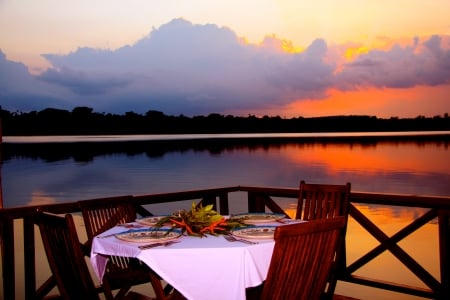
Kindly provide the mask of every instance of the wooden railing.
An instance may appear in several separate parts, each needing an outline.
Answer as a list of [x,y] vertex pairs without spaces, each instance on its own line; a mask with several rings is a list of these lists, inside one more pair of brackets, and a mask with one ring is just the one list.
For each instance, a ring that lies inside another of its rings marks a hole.
[[[349,215],[380,243],[379,245],[348,265],[343,266],[339,271],[339,280],[356,284],[433,299],[450,299],[450,197],[416,196],[373,193],[351,192]],[[17,267],[15,263],[14,233],[18,234],[14,224],[14,220],[23,220],[23,232],[18,235],[23,237],[24,255],[24,281],[26,299],[44,299],[55,285],[51,277],[41,286],[36,287],[36,246],[34,230],[33,217],[38,209],[60,214],[69,213],[76,213],[80,211],[77,202],[68,203],[1,209],[0,214],[0,229],[2,264],[3,296],[4,300],[15,299],[16,275]],[[221,214],[228,215],[230,210],[229,195],[236,192],[247,193],[249,212],[263,211],[267,208],[274,212],[284,212],[275,198],[297,199],[297,189],[236,186],[231,187],[137,196],[132,197],[140,215],[145,216],[153,214],[145,206],[151,204],[174,202],[201,199],[203,204],[211,203],[217,206]],[[438,222],[439,256],[440,278],[436,278],[431,274],[399,246],[399,242],[435,218]],[[413,220],[410,224],[393,235],[387,236],[377,225],[372,222],[357,208],[358,204],[370,204],[425,208],[427,212]],[[389,251],[407,268],[425,284],[426,288],[406,285],[394,282],[390,282],[358,276],[354,273],[385,251]],[[353,238],[347,234],[347,239]]]

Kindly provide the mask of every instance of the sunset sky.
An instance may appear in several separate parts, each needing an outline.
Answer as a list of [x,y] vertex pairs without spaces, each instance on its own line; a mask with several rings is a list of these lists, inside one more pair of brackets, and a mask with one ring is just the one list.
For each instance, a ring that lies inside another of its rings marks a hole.
[[22,112],[52,107],[70,110],[78,106],[90,106],[97,112],[123,113],[129,111],[144,113],[149,110],[158,110],[170,115],[206,115],[210,113],[285,117],[339,115],[374,115],[380,117],[407,117],[443,115],[450,112],[450,0],[399,0],[395,1],[377,0],[321,0],[309,1],[287,0],[133,0],[129,1],[109,0],[0,0],[0,104],[3,109]]

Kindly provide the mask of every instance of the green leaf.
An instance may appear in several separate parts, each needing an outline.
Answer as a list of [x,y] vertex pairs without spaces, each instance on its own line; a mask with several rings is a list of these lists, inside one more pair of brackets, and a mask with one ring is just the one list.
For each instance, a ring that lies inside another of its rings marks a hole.
[[203,208],[204,211],[208,212],[212,210],[213,206],[213,204],[210,204]]

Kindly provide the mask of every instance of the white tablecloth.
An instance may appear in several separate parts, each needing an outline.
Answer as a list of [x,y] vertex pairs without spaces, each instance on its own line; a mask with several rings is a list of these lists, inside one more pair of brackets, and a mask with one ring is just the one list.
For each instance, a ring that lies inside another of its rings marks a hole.
[[[166,247],[158,247],[140,251],[138,243],[121,241],[113,236],[106,238],[94,238],[91,256],[91,262],[98,277],[102,278],[107,259],[101,254],[132,257],[136,257],[145,263],[187,298],[194,300],[234,300],[245,299],[245,288],[259,285],[265,280],[268,270],[274,245],[274,240],[261,241],[257,244],[251,245],[238,242],[227,242],[223,236],[209,236],[201,238],[197,237],[183,236],[179,238],[180,242]],[[124,227],[116,227],[101,235],[124,231]]]

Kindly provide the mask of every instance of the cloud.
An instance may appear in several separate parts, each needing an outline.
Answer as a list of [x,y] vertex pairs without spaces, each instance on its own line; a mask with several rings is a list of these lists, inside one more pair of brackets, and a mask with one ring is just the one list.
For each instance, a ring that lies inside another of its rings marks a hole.
[[72,108],[76,106],[88,106],[97,111],[120,113],[131,111],[143,113],[149,110],[159,110],[169,114],[182,114],[189,115],[246,111],[261,111],[265,108],[283,107],[294,100],[326,98],[328,89],[354,90],[366,87],[385,88],[402,88],[420,85],[441,85],[450,83],[450,51],[444,48],[442,37],[434,36],[425,41],[413,39],[410,46],[395,46],[388,50],[372,50],[358,56],[352,61],[342,64],[342,58],[336,56],[339,46],[328,46],[325,40],[317,39],[301,52],[283,50],[283,41],[274,36],[268,37],[259,45],[246,43],[230,29],[212,24],[196,25],[183,19],[176,19],[158,28],[153,28],[149,34],[135,43],[113,50],[84,47],[67,54],[42,54],[53,66],[41,75],[30,75],[24,65],[8,61],[0,51],[0,94],[3,108],[23,110],[40,107]]
[[86,95],[105,94],[113,88],[121,88],[125,87],[130,83],[131,79],[123,76],[111,76],[107,74],[79,71],[75,71],[72,69],[63,68],[59,71],[52,69],[47,71],[38,78],[54,84],[58,84],[67,88],[79,95]]
[[11,111],[25,111],[40,110],[47,107],[56,107],[69,108],[74,105],[65,101],[66,95],[64,89],[52,84],[48,84],[39,80],[28,72],[27,68],[24,64],[10,61],[7,60],[5,55],[0,49],[0,104],[3,109],[7,109]]
[[360,87],[395,88],[408,88],[420,85],[429,86],[434,86],[448,84],[450,83],[450,51],[442,49],[442,38],[438,36],[432,36],[421,44],[415,38],[412,42],[412,46],[401,47],[397,45],[388,50],[373,50],[365,54],[359,56],[353,61],[345,65],[342,71],[336,77],[338,87],[345,89],[354,89]]
[[[82,48],[67,55],[44,54],[44,56],[55,67],[41,76],[42,79],[67,88],[78,94],[108,93],[110,109],[123,110],[125,106],[140,110],[157,109],[165,112],[189,114],[256,108],[268,106],[285,105],[294,98],[322,98],[335,68],[324,63],[322,59],[326,53],[326,42],[318,39],[303,53],[289,54],[270,44],[269,38],[260,46],[246,44],[228,28],[220,28],[215,25],[195,25],[183,19],[177,19],[156,29],[133,45],[125,46],[114,51]],[[103,76],[96,79],[98,72],[109,73],[110,77]],[[106,83],[116,84],[115,93]]]

